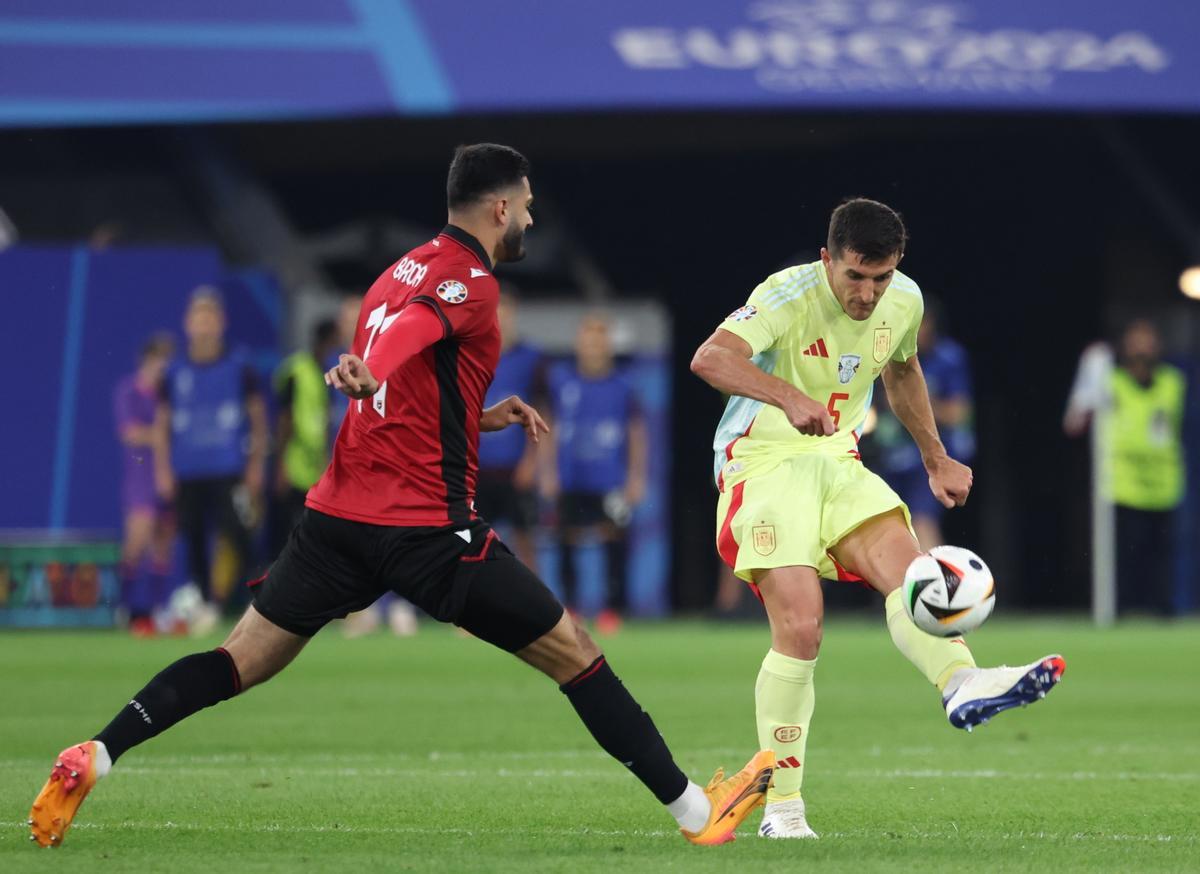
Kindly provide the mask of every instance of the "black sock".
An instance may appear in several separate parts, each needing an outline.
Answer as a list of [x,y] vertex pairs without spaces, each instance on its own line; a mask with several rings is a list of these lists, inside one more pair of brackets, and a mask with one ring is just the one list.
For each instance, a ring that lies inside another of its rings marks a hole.
[[650,717],[634,699],[601,656],[584,671],[560,687],[598,744],[607,752],[631,770],[664,805],[681,797],[689,780],[676,765],[667,746]]
[[113,719],[94,739],[103,742],[113,762],[125,751],[159,734],[190,715],[234,696],[241,690],[241,683],[234,661],[226,650],[219,648],[212,651],[193,654],[174,662],[153,678]]

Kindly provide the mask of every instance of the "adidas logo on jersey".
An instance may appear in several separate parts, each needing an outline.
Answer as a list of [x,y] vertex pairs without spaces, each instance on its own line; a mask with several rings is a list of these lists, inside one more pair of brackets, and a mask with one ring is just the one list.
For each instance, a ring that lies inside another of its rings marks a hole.
[[803,356],[810,356],[826,358],[830,357],[823,338],[818,338],[809,348],[803,351]]

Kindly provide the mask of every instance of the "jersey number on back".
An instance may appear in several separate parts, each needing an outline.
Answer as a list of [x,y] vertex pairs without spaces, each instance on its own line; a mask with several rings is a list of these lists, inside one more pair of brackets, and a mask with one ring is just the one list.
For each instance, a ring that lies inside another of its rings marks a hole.
[[[365,326],[371,332],[364,350],[363,357],[364,364],[368,360],[374,341],[378,335],[386,331],[399,315],[399,312],[386,316],[387,306],[385,302],[369,313]],[[372,407],[379,416],[383,417],[385,413],[387,388],[387,383],[385,379],[372,397]],[[358,400],[358,410],[361,414],[363,401]]]

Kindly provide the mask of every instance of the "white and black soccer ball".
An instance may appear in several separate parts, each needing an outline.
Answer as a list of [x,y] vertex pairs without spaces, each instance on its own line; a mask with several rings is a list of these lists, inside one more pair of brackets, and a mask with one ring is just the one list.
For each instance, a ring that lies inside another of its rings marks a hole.
[[964,548],[944,545],[935,547],[914,560],[906,571],[902,594],[905,609],[918,627],[931,635],[949,638],[969,633],[982,625],[992,612],[995,600],[994,579],[987,565],[973,552]]

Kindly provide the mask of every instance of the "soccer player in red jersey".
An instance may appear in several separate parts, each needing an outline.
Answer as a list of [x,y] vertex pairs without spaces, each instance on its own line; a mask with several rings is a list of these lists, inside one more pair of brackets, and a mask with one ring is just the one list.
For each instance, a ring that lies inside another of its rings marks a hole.
[[287,666],[326,622],[364,608],[391,589],[429,613],[519,657],[554,680],[600,746],[628,768],[668,808],[688,840],[701,844],[725,843],[748,813],[761,803],[772,775],[774,755],[765,749],[729,780],[719,771],[705,790],[686,779],[652,721],[619,680],[596,645],[534,574],[514,557],[474,508],[479,433],[517,425],[535,442],[549,429],[535,410],[515,395],[485,410],[482,401],[496,369],[500,346],[494,264],[522,258],[532,199],[527,159],[507,146],[480,144],[459,148],[451,164],[447,184],[449,222],[438,236],[404,256],[377,280],[364,298],[352,347],[326,375],[327,382],[352,398],[336,439],[331,464],[307,496],[305,513],[267,575],[254,583],[254,601],[221,647],[182,658],[161,671],[92,739],[63,750],[30,813],[31,839],[43,846],[59,846],[83,798],[123,753],[197,712],[263,683]]

